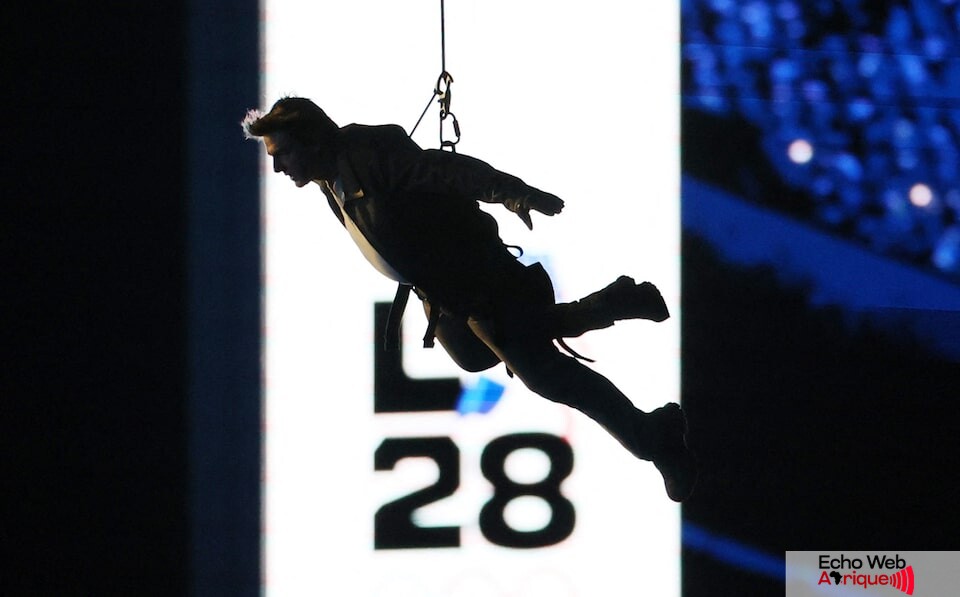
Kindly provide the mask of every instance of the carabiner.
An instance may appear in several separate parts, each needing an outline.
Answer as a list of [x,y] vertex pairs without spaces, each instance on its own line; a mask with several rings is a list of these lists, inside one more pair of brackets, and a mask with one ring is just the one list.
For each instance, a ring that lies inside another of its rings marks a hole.
[[[461,135],[459,122],[455,115],[451,112],[447,112],[445,113],[441,111],[440,122],[440,142],[441,148],[449,147],[451,151],[456,152],[456,145],[459,143]],[[452,118],[453,129],[455,136],[455,140],[448,140],[444,138],[444,122],[448,116]]]
[[450,112],[450,106],[452,98],[452,94],[450,86],[454,80],[451,74],[444,70],[439,76],[436,84],[435,91],[438,97],[438,102],[441,107],[440,114],[443,119],[444,115]]

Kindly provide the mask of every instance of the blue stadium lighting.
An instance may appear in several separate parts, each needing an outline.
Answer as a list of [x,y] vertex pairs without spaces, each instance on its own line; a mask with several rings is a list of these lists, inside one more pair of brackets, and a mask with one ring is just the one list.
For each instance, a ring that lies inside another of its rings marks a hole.
[[789,1],[785,1],[777,4],[776,8],[777,16],[781,19],[788,22],[791,21],[799,16],[800,12],[799,8],[796,3]]
[[893,139],[896,144],[902,147],[905,146],[911,146],[915,143],[914,139],[916,127],[913,122],[906,118],[898,118],[895,124],[893,131],[894,132]]
[[909,197],[912,204],[917,207],[926,207],[930,206],[933,200],[933,193],[928,185],[921,183],[917,183],[910,188]]
[[795,164],[806,164],[812,159],[814,151],[810,142],[805,139],[796,139],[788,146],[788,156]]
[[937,36],[933,36],[924,40],[923,45],[925,55],[929,58],[935,60],[940,60],[944,58],[949,48],[947,44],[942,37]]
[[954,227],[947,230],[940,238],[934,250],[932,259],[936,266],[945,271],[960,271],[960,227]]
[[956,189],[949,189],[944,196],[945,203],[953,210],[960,211],[960,190]]
[[858,71],[861,76],[868,79],[877,74],[882,66],[882,59],[880,55],[876,53],[864,53],[858,62]]
[[870,99],[859,97],[854,99],[848,104],[847,108],[851,119],[856,122],[863,122],[873,117],[875,110],[875,105]]
[[836,157],[834,161],[836,169],[849,181],[859,181],[863,175],[863,169],[861,164],[857,157],[849,153],[841,152]]
[[682,544],[684,549],[700,552],[720,562],[747,572],[782,581],[785,577],[785,562],[784,558],[772,555],[749,545],[721,535],[713,533],[699,526],[689,522],[684,522],[682,526]]
[[919,165],[919,156],[917,152],[911,149],[902,149],[897,154],[896,160],[898,167],[902,170],[907,171],[912,170]]

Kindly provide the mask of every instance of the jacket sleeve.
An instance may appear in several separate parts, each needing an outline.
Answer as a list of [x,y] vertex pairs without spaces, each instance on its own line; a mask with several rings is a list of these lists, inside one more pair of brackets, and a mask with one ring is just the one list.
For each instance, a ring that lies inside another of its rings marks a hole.
[[[394,191],[413,193],[428,193],[469,200],[503,204],[513,212],[534,209],[550,215],[560,212],[564,204],[560,198],[528,185],[518,177],[499,171],[483,161],[466,155],[434,149],[423,150],[407,137],[401,127],[383,127],[390,130],[384,132],[377,156],[384,185]],[[398,134],[403,135],[403,140],[394,137]]]

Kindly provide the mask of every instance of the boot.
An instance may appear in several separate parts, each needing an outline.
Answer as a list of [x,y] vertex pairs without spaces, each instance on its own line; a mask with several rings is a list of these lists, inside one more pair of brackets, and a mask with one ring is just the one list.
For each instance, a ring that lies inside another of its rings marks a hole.
[[643,420],[641,433],[645,436],[644,441],[648,446],[648,455],[662,476],[668,497],[675,502],[682,502],[691,495],[696,484],[698,473],[695,458],[686,443],[687,424],[685,415],[677,403],[669,403],[653,411]]
[[669,317],[669,311],[658,289],[651,282],[644,282],[638,285],[633,279],[627,276],[620,276],[617,280],[606,287],[577,301],[557,305],[558,317],[559,337],[566,338],[579,336],[588,331],[609,327],[617,321],[629,319],[643,319],[661,322]]
[[622,441],[625,447],[639,459],[651,461],[662,475],[667,495],[673,501],[682,502],[692,494],[698,476],[695,458],[686,444],[686,417],[677,403],[670,403],[649,413],[637,412],[632,440],[627,443]]

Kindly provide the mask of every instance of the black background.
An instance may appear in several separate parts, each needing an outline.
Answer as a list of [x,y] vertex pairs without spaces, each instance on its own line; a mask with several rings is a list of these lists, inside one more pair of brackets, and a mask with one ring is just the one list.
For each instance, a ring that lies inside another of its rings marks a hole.
[[[259,594],[259,372],[257,146],[244,142],[237,124],[245,109],[258,104],[257,2],[130,3],[90,2],[8,7],[6,77],[5,207],[6,285],[3,400],[5,478],[0,592],[11,595],[180,595],[193,589],[205,594]],[[197,193],[207,183],[213,192]]]
[[23,13],[11,27],[17,45],[8,62],[7,119],[15,134],[7,141],[5,203],[15,216],[6,227],[14,252],[7,274],[12,303],[5,311],[13,333],[7,347],[13,357],[4,365],[14,390],[2,393],[11,451],[4,452],[12,471],[4,492],[11,507],[4,514],[4,550],[10,550],[2,582],[6,594],[105,594],[138,588],[154,594],[179,594],[186,588],[188,554],[187,485],[187,336],[185,158],[184,7],[173,5],[151,7],[74,3]]

